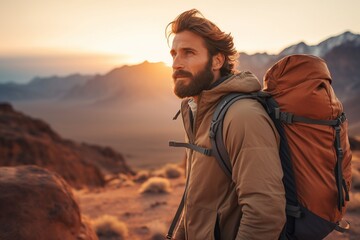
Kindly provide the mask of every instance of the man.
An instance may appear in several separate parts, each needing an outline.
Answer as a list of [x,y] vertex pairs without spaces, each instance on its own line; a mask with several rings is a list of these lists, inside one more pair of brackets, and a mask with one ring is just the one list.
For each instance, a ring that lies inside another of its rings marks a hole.
[[[283,174],[278,152],[279,142],[279,137],[275,127],[260,103],[252,99],[244,99],[234,103],[229,109],[224,119],[223,138],[232,163],[232,179],[228,178],[218,164],[215,158],[187,148],[186,190],[184,200],[184,209],[174,239],[179,240],[197,240],[220,239],[225,240],[278,239],[285,223],[285,196],[282,181]],[[234,66],[236,55],[232,37],[224,33],[215,25],[201,15],[199,11],[194,9],[183,13],[168,25],[169,30],[167,37],[174,36],[170,53],[173,59],[173,71],[174,91],[177,96],[184,99],[181,108],[187,139],[187,143],[204,148],[211,148],[209,133],[211,119],[217,104],[222,97],[231,92],[252,92],[260,90],[261,86],[257,78],[251,72],[242,72],[235,74]]]

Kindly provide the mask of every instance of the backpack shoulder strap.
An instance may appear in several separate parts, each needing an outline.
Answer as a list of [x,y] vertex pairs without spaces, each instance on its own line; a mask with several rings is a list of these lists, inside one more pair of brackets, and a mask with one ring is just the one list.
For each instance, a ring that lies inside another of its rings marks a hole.
[[241,99],[256,99],[262,103],[262,97],[267,93],[259,92],[255,92],[253,93],[231,93],[223,97],[218,104],[213,115],[210,128],[210,134],[209,134],[212,147],[212,154],[216,159],[219,165],[227,176],[232,180],[232,168],[230,159],[226,148],[223,139],[222,128],[223,130],[223,122],[225,115],[227,111],[233,103]]
[[299,218],[301,213],[298,203],[293,170],[290,153],[285,134],[281,124],[281,120],[275,117],[276,113],[275,112],[278,107],[277,103],[274,100],[269,94],[260,91],[253,93],[232,93],[224,97],[220,101],[214,113],[210,129],[210,139],[212,147],[212,154],[216,159],[219,165],[227,176],[232,180],[232,168],[230,158],[224,143],[222,130],[223,128],[223,121],[226,113],[230,106],[236,101],[243,99],[256,99],[262,104],[266,112],[268,113],[279,133],[281,138],[280,153],[280,157],[284,174],[283,182],[285,187],[287,203],[286,208],[286,214],[294,218]]

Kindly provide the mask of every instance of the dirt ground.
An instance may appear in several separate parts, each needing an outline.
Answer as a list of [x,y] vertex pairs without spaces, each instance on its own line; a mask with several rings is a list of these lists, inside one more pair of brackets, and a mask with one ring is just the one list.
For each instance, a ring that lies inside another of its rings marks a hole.
[[150,237],[157,233],[161,233],[166,234],[167,229],[171,222],[181,198],[185,184],[185,179],[182,177],[171,181],[172,191],[171,193],[152,194],[140,194],[139,191],[141,184],[136,184],[132,186],[117,188],[109,187],[101,190],[91,191],[86,190],[77,192],[76,193],[82,212],[91,219],[95,219],[105,214],[114,216],[128,225],[129,231],[128,239],[136,240],[139,239],[150,239]]
[[[181,198],[185,184],[184,176],[179,178],[170,180],[172,189],[172,193],[162,194],[140,194],[139,191],[141,184],[135,182],[134,185],[118,187],[115,185],[107,187],[103,189],[74,191],[79,202],[82,213],[91,219],[95,219],[106,214],[114,216],[126,223],[129,229],[129,234],[128,239],[136,240],[141,239],[150,239],[154,234],[159,233],[166,234],[167,231]],[[343,217],[351,223],[351,228],[349,232],[342,234],[334,232],[327,237],[326,240],[351,240],[360,239],[360,208],[354,207]],[[354,157],[354,167],[360,170],[359,152]],[[357,191],[358,197],[353,201],[359,201],[356,206],[360,206],[360,193]]]

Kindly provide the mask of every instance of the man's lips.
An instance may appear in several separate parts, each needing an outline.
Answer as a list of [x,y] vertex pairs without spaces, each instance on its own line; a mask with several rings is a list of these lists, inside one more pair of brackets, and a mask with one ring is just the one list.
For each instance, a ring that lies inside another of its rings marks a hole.
[[176,80],[174,79],[179,80],[177,79],[191,78],[192,76],[192,74],[188,72],[179,70],[180,71],[175,71],[173,74],[173,79]]
[[176,80],[185,79],[190,77],[184,76],[179,76],[175,77]]

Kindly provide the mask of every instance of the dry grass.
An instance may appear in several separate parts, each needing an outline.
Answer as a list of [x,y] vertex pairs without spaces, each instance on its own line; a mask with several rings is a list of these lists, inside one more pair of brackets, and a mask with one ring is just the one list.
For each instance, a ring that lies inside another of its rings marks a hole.
[[150,178],[150,174],[149,171],[145,170],[140,170],[142,171],[137,172],[136,176],[134,177],[134,181],[138,183],[142,183],[146,181]]
[[167,193],[171,192],[171,185],[168,179],[157,177],[153,177],[149,179],[144,183],[143,183],[139,191],[141,193]]
[[155,177],[166,178],[165,172],[164,169],[160,168],[162,169],[155,170],[151,172],[151,177]]
[[177,165],[175,164],[168,164],[163,168],[165,175],[165,177],[173,179],[174,178],[178,178],[182,176],[184,170]]
[[159,221],[153,221],[148,225],[150,232],[150,240],[163,240],[165,235],[166,235],[168,226],[164,223]]
[[96,233],[99,238],[99,240],[123,240],[127,238],[128,234],[128,229],[127,225],[123,222],[118,220],[115,216],[105,215],[98,218],[93,221],[93,225]]
[[167,164],[162,168],[154,171],[150,174],[154,177],[160,177],[165,178],[174,179],[178,178],[182,176],[184,171],[179,165],[175,164]]

